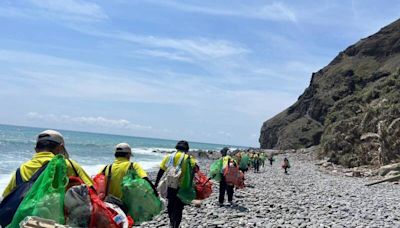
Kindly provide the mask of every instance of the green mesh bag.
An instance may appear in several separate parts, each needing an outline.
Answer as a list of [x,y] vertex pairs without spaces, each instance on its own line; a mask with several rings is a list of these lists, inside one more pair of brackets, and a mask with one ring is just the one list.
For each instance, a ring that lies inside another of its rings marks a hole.
[[221,181],[221,175],[223,163],[222,159],[218,159],[210,165],[210,170],[209,177],[210,177],[217,181]]
[[19,206],[15,214],[11,223],[6,228],[19,228],[19,224],[26,216],[37,216],[42,218],[54,220],[56,223],[65,224],[64,211],[64,204],[65,188],[68,183],[67,170],[67,166],[63,156],[61,155],[57,155],[49,162],[46,168],[33,185]]
[[182,173],[182,178],[178,192],[177,197],[185,204],[190,204],[196,197],[196,193],[193,182],[193,170],[191,166],[190,159],[186,159],[185,162],[186,163],[185,168],[186,166],[185,172]]
[[240,166],[240,169],[244,170],[248,168],[248,166],[250,159],[248,155],[243,155],[240,161],[239,168]]
[[121,186],[122,188],[122,200],[128,209],[128,213],[134,220],[135,224],[139,224],[145,221],[152,220],[154,216],[158,215],[162,211],[164,206],[160,199],[155,195],[153,190],[150,184],[145,180],[137,176],[137,175],[134,169],[129,169],[127,174],[123,178]]

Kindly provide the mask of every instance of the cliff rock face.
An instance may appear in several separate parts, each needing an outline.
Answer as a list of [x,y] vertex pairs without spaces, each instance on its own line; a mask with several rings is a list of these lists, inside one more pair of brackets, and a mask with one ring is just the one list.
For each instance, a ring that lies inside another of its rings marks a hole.
[[[307,147],[320,144],[323,149],[323,153],[327,154],[340,163],[344,163],[350,160],[358,164],[372,161],[360,161],[354,154],[362,153],[358,147],[362,147],[365,140],[362,136],[368,133],[377,133],[379,129],[374,123],[384,122],[388,123],[396,120],[398,106],[400,99],[399,93],[400,85],[399,75],[400,63],[400,19],[393,23],[383,28],[377,33],[359,41],[342,52],[328,65],[312,75],[310,85],[300,97],[296,103],[274,117],[263,123],[259,140],[261,148],[287,149]],[[371,126],[359,126],[365,123],[365,115],[372,116],[373,111],[376,119],[368,122]],[[347,161],[339,161],[342,156],[348,157]],[[386,111],[382,112],[383,107]]]

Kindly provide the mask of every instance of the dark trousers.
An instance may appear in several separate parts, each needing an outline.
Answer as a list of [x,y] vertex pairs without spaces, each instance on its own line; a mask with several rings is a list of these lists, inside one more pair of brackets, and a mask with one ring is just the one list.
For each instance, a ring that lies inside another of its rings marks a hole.
[[178,189],[168,188],[167,198],[168,200],[168,204],[167,209],[170,222],[170,227],[177,228],[179,228],[182,219],[182,215],[184,207],[184,203],[177,197]]
[[259,169],[260,163],[257,159],[254,163],[254,170],[255,172],[259,172]]
[[219,198],[219,203],[223,204],[222,203],[224,202],[225,192],[226,191],[228,195],[228,200],[230,203],[233,199],[234,187],[233,185],[227,185],[226,181],[225,183],[225,178],[222,176],[220,183]]

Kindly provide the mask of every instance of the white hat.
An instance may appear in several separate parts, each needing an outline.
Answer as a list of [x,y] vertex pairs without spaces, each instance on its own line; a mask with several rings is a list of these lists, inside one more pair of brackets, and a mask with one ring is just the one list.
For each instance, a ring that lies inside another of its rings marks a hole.
[[37,142],[42,141],[49,141],[57,143],[62,147],[61,150],[61,154],[65,156],[67,158],[69,158],[69,155],[65,148],[65,143],[62,134],[57,131],[53,130],[46,130],[42,132],[37,136]]
[[131,153],[131,148],[129,144],[127,143],[120,143],[116,145],[115,149],[115,153],[119,152],[126,153]]

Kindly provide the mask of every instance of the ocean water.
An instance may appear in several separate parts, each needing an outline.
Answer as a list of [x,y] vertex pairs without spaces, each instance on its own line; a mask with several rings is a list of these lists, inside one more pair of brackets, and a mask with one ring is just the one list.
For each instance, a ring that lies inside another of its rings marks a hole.
[[[133,161],[139,162],[146,171],[150,171],[156,169],[164,156],[160,151],[173,151],[177,141],[170,140],[136,137],[93,133],[58,130],[64,137],[66,148],[71,158],[79,163],[86,171],[89,175],[94,175],[100,170],[103,165],[112,163],[114,160],[114,147],[117,143],[126,142],[130,144],[133,150]],[[5,125],[0,125],[0,196],[10,179],[12,173],[24,162],[30,160],[35,152],[34,148],[37,134],[46,129],[37,128]],[[223,145],[189,142],[191,149],[214,150],[222,149]]]

